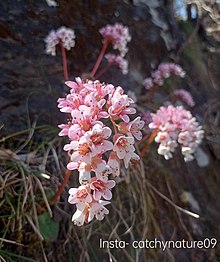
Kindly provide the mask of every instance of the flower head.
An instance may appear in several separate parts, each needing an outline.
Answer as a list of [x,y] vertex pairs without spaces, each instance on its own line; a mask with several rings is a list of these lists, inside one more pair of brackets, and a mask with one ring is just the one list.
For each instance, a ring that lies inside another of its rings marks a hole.
[[81,186],[78,188],[70,188],[69,193],[70,195],[68,199],[68,202],[72,204],[76,204],[77,208],[80,210],[84,210],[86,203],[91,203],[92,201],[92,197],[90,193],[90,188],[87,186]]
[[121,71],[124,75],[128,73],[128,61],[121,56],[119,55],[109,54],[111,53],[107,54],[106,53],[105,57],[107,60],[109,64],[110,65],[114,65],[118,66],[121,70]]
[[178,99],[185,103],[186,104],[190,107],[192,107],[196,104],[195,103],[191,94],[191,93],[183,89],[177,89],[179,90],[175,90],[174,93],[174,94],[177,98]]
[[183,77],[185,76],[185,72],[183,70],[179,65],[171,63],[163,63],[158,66],[158,69],[153,72],[151,72],[151,77],[147,78],[144,79],[143,83],[144,87],[148,90],[152,88],[155,85],[163,86],[165,79],[170,77],[172,75]]
[[100,200],[103,195],[103,197],[104,199],[109,200],[112,198],[112,194],[110,189],[114,187],[115,185],[115,181],[113,180],[109,180],[105,182],[101,180],[94,177],[90,181],[90,187],[92,191],[93,189],[93,197],[96,201]]
[[155,114],[151,114],[152,116],[152,121],[149,125],[150,128],[158,130],[157,134],[155,138],[155,142],[159,143],[158,154],[164,155],[165,159],[169,159],[172,158],[172,154],[175,150],[179,143],[181,147],[182,152],[185,161],[190,161],[194,158],[193,155],[196,149],[202,141],[204,134],[202,128],[191,114],[190,112],[186,110],[181,106],[175,107],[171,105],[167,107],[161,107]]
[[46,53],[55,56],[56,54],[56,45],[60,43],[68,50],[75,46],[75,34],[74,30],[61,26],[63,27],[58,28],[57,31],[52,30],[45,39],[46,47]]
[[[101,199],[110,200],[112,197],[112,189],[115,185],[115,180],[109,180],[109,174],[115,177],[120,175],[120,160],[123,160],[126,168],[128,168],[129,164],[132,159],[138,160],[139,156],[135,153],[134,142],[134,137],[139,140],[143,137],[141,133],[144,123],[139,116],[131,122],[128,116],[133,114],[137,111],[129,106],[134,101],[125,94],[121,86],[116,88],[110,84],[102,84],[98,81],[91,81],[83,82],[80,78],[76,78],[76,82],[68,81],[66,83],[70,89],[70,93],[64,98],[58,98],[58,106],[61,112],[70,114],[68,123],[59,125],[61,129],[59,136],[68,136],[70,142],[64,146],[64,150],[67,151],[70,157],[70,161],[66,167],[70,170],[78,170],[79,174],[79,182],[81,185],[77,188],[72,188],[68,191],[70,195],[68,199],[69,203],[76,204],[77,210],[73,216],[73,222],[79,226],[89,222],[94,218],[101,221],[109,212],[105,206],[110,203]],[[109,122],[112,123],[113,131],[110,127]]]
[[56,46],[59,42],[59,40],[57,36],[55,31],[53,30],[52,30],[45,39],[46,47],[46,53],[48,54],[52,54],[50,55],[55,56],[56,54]]
[[128,50],[127,45],[127,43],[131,41],[131,36],[130,36],[128,28],[119,23],[117,23],[113,25],[107,25],[99,30],[100,33],[103,37],[105,39],[113,44],[113,48],[116,49],[118,49],[122,57],[124,57]]
[[73,47],[75,46],[75,32],[71,29],[67,28],[63,26],[58,29],[57,28],[56,34],[59,40],[62,41],[63,46],[68,50],[69,50]]

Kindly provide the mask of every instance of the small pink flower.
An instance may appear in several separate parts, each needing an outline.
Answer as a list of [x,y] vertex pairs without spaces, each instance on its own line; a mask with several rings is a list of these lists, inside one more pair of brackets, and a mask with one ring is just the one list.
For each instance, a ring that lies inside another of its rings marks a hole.
[[196,149],[202,141],[204,134],[204,132],[190,112],[186,110],[181,106],[175,107],[171,105],[167,107],[162,107],[154,114],[152,114],[152,121],[149,125],[150,128],[157,128],[159,132],[155,138],[155,142],[160,143],[158,150],[158,154],[164,155],[165,159],[169,159],[172,158],[172,154],[179,143],[181,147],[182,152],[185,161],[190,161],[194,158],[193,155]]
[[128,131],[129,131],[128,135],[133,135],[137,140],[141,140],[142,138],[142,134],[140,130],[142,130],[145,124],[143,120],[141,120],[141,117],[138,117],[136,118],[132,121],[127,124]]
[[73,213],[72,220],[75,225],[80,226],[84,225],[86,218],[88,212],[86,208],[86,212],[84,211],[78,210],[78,208],[74,214]]
[[107,165],[105,160],[102,159],[100,155],[93,157],[90,166],[91,166],[91,170],[95,172],[96,177],[100,180],[104,181],[105,183],[108,179],[108,175],[111,173],[110,170],[109,166]]
[[53,30],[52,30],[45,39],[46,47],[46,53],[48,54],[52,54],[50,55],[55,56],[56,54],[56,46],[59,42],[59,40],[57,36],[55,31]]
[[117,55],[112,54],[108,53],[110,54],[106,54],[105,57],[110,65],[114,65],[118,66],[121,70],[121,71],[125,76],[128,72],[128,61],[121,56],[119,55],[115,56]]
[[91,220],[95,217],[99,221],[104,219],[105,215],[109,214],[109,210],[104,206],[111,203],[109,201],[99,200],[98,202],[92,203],[90,210],[89,220]]
[[56,54],[56,45],[60,43],[61,42],[66,49],[69,50],[73,47],[75,46],[75,35],[74,30],[67,28],[63,26],[56,31],[52,30],[45,39],[46,47],[46,53],[55,56]]
[[56,33],[57,37],[61,40],[64,47],[65,48],[68,50],[69,50],[73,47],[75,46],[75,32],[71,29],[67,28],[63,26],[59,28]]
[[93,189],[93,197],[96,201],[100,200],[103,195],[103,197],[104,199],[109,200],[112,198],[112,194],[110,190],[111,189],[115,186],[115,181],[113,180],[109,180],[106,182],[105,182],[94,177],[90,181],[90,187],[92,191]]
[[120,175],[120,159],[118,157],[116,152],[111,152],[109,158],[108,162],[108,166],[110,167],[112,175],[114,176],[112,177],[116,177]]
[[160,70],[157,70],[152,73],[151,74],[151,75],[153,79],[154,84],[161,86],[164,84],[164,79],[169,77],[168,74],[169,73],[167,73],[163,75]]
[[75,83],[74,81],[66,81],[65,84],[70,88],[70,92],[73,94],[76,94],[81,92],[84,88],[84,84],[81,78],[80,77],[76,77],[75,79]]
[[78,188],[70,188],[68,192],[69,192],[70,196],[69,195],[68,202],[71,204],[76,204],[77,208],[82,211],[85,207],[87,203],[91,203],[92,201],[92,194],[91,196],[89,186],[81,186]]
[[163,63],[159,65],[158,70],[164,78],[166,78],[170,76],[172,74],[182,77],[186,76],[185,75],[185,72],[183,70],[179,65],[171,63]]
[[114,117],[116,119],[121,118],[123,121],[128,122],[129,122],[130,118],[126,115],[131,114],[135,114],[137,109],[129,107],[130,104],[133,103],[133,100],[126,95],[122,94],[121,95],[121,91],[120,87],[118,87],[111,98],[111,105],[108,111],[110,115]]
[[[90,164],[83,162],[79,163],[78,164],[78,168],[77,168],[79,172],[79,180],[80,184],[87,184],[88,182],[91,178],[91,170],[92,172],[91,166]],[[73,164],[77,165],[75,164],[77,163],[71,162],[67,165],[68,170],[69,168],[70,170],[69,166],[70,164],[74,165]]]
[[119,159],[123,159],[125,164],[125,167],[128,168],[128,165],[131,159],[138,160],[139,160],[139,156],[135,153],[134,154],[135,149],[133,145],[134,143],[134,138],[132,137],[126,137],[122,135],[118,135],[118,138],[116,135],[115,139],[116,139],[113,149],[113,151],[115,151],[116,152]]
[[188,105],[188,106],[192,107],[196,104],[195,103],[191,94],[189,94],[191,93],[183,89],[179,89],[174,91],[174,95],[179,99]]
[[107,140],[111,135],[112,132],[110,128],[108,127],[103,127],[99,124],[97,124],[93,126],[91,131],[86,132],[85,136],[88,140],[92,142],[92,148],[99,154],[107,151],[112,150],[113,146],[112,142],[111,142]]
[[60,108],[60,111],[66,113],[71,113],[73,109],[78,109],[79,107],[82,103],[82,97],[78,94],[69,94],[65,97],[67,98],[59,98],[58,101],[58,108]]
[[92,118],[93,112],[92,108],[84,105],[82,105],[78,108],[80,109],[75,109],[71,111],[72,121],[75,124],[70,128],[69,133],[75,133],[78,131],[82,131],[80,132],[84,133],[88,131],[92,128],[93,125],[98,124],[103,125],[102,122],[95,120],[97,119],[97,115],[94,115],[94,119],[93,116]]
[[183,131],[185,132],[180,132],[178,136],[178,143],[182,144],[187,146],[193,139],[189,131]]
[[103,37],[105,39],[113,44],[113,48],[116,49],[118,49],[120,52],[122,57],[124,57],[128,50],[127,45],[127,43],[131,41],[131,37],[129,33],[129,31],[127,27],[122,25],[122,24],[117,23],[113,25],[107,25],[99,30],[100,33]]
[[156,137],[155,138],[155,142],[164,144],[168,141],[170,140],[170,136],[169,136],[168,132],[158,132]]
[[82,161],[86,163],[90,163],[93,156],[95,156],[97,153],[94,148],[92,148],[90,144],[89,144],[87,140],[84,136],[80,138],[79,142],[77,141],[71,141],[70,144],[68,144],[64,146],[64,150],[67,151],[73,150],[74,151],[71,156],[72,163],[73,162],[75,162]]
[[158,66],[158,69],[153,72],[151,72],[151,77],[149,78],[145,78],[143,82],[143,86],[144,85],[146,89],[150,89],[155,85],[163,86],[165,79],[170,77],[173,74],[177,76],[184,77],[185,75],[185,73],[182,68],[178,65],[171,63],[163,63]]
[[143,83],[144,87],[148,90],[152,88],[154,85],[152,78],[145,78],[143,81]]
[[92,202],[87,206],[86,206],[84,210],[80,211],[82,210],[77,209],[72,218],[73,223],[78,226],[82,226],[84,223],[88,223],[94,219],[94,217],[98,220],[103,220],[105,216],[105,215],[109,214],[109,212],[107,208],[104,206],[110,204],[110,203],[111,202],[107,201],[100,200],[96,202]]
[[134,142],[134,138],[132,137],[127,137],[122,135],[118,135],[118,137],[117,137],[114,145],[113,150],[114,151],[116,152],[119,159],[124,159],[125,155],[130,151],[134,152],[135,150],[134,145],[133,147]]
[[58,135],[61,136],[67,136],[69,131],[69,129],[71,125],[67,124],[61,124],[57,126],[61,129],[62,129],[59,133]]

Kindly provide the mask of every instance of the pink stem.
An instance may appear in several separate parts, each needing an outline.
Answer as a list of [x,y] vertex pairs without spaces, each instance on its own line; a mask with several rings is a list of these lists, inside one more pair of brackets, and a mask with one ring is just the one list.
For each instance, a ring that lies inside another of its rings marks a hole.
[[109,40],[107,39],[105,39],[102,49],[96,62],[94,66],[90,75],[91,77],[95,77],[94,76],[99,66],[104,55],[109,43]]
[[99,77],[102,76],[109,68],[110,66],[111,68],[112,64],[108,63],[108,65],[101,70],[99,72],[95,77],[97,79],[101,78]]
[[65,173],[64,178],[62,182],[62,183],[58,189],[58,191],[53,195],[49,201],[49,203],[53,202],[60,196],[64,189],[64,188],[68,181],[69,177],[71,173],[71,171],[67,169]]
[[66,56],[66,52],[64,47],[62,43],[60,42],[61,49],[62,55],[63,67],[64,77],[65,81],[69,80],[68,74],[67,61]]

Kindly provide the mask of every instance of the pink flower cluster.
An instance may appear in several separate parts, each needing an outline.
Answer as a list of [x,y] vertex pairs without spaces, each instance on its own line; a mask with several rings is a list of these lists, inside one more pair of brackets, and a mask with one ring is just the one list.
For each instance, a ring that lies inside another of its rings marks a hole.
[[194,159],[193,154],[202,140],[204,135],[204,132],[201,127],[196,120],[189,111],[185,110],[182,106],[175,107],[171,105],[167,107],[160,107],[156,113],[151,113],[152,121],[149,125],[150,128],[158,130],[157,134],[155,138],[155,142],[159,143],[158,154],[163,155],[166,160],[172,158],[172,154],[175,150],[179,144],[181,148],[182,153],[186,162]]
[[[129,115],[136,113],[136,110],[130,106],[134,101],[126,95],[120,86],[116,88],[110,84],[105,84],[98,81],[91,81],[83,82],[80,78],[76,78],[76,82],[67,81],[66,84],[70,89],[70,93],[64,98],[58,98],[58,106],[62,112],[71,114],[71,118],[67,124],[62,124],[58,127],[62,129],[59,136],[68,136],[70,143],[64,146],[64,150],[67,151],[71,159],[67,166],[68,170],[79,170],[79,181],[81,185],[77,188],[71,188],[69,191],[69,203],[76,204],[77,209],[72,219],[75,224],[79,226],[89,222],[94,218],[101,220],[110,212],[105,206],[110,203],[109,201],[112,197],[111,189],[115,186],[115,181],[109,179],[110,174],[113,178],[120,175],[120,160],[123,160],[127,169],[131,160],[138,160],[139,156],[135,152],[134,144],[135,138],[139,141],[142,137],[141,130],[145,123],[138,117],[131,121]],[[113,130],[108,126],[113,126]]]
[[110,65],[114,65],[118,66],[123,74],[127,74],[128,72],[128,61],[121,56],[119,55],[109,54],[111,53],[107,54],[106,53],[105,57],[107,60],[109,64]]
[[74,30],[62,26],[56,31],[52,30],[45,39],[46,47],[46,53],[55,56],[56,54],[56,45],[60,43],[68,50],[75,46],[75,34]]
[[131,41],[131,36],[130,36],[128,28],[119,23],[117,23],[113,25],[107,25],[99,30],[100,34],[102,35],[105,40],[110,42],[113,44],[113,48],[119,50],[121,56],[124,57],[128,51],[127,44],[127,43]]
[[143,84],[147,90],[148,89],[149,89],[156,85],[162,86],[164,84],[164,80],[172,75],[183,77],[185,76],[185,72],[183,70],[179,65],[172,63],[164,63],[160,64],[157,70],[151,73],[151,77],[149,78],[144,79]]
[[180,100],[186,104],[190,107],[192,107],[196,104],[195,103],[191,94],[191,93],[183,89],[179,89],[174,91],[174,96],[175,94],[176,98]]

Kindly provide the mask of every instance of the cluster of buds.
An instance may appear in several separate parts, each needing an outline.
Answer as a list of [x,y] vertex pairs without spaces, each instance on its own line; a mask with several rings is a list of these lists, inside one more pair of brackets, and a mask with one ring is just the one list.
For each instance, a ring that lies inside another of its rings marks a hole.
[[107,60],[109,65],[114,65],[120,68],[121,71],[124,75],[128,73],[128,61],[121,56],[120,55],[110,54],[111,53],[107,54],[106,53],[105,57]]
[[193,98],[190,92],[189,92],[184,89],[178,89],[174,91],[174,94],[176,98],[182,102],[183,102],[190,107],[196,106],[195,105],[195,103]]
[[64,46],[63,47],[67,49],[68,50],[75,46],[75,34],[74,30],[61,26],[63,27],[58,28],[56,31],[52,30],[45,39],[46,47],[46,53],[55,56],[56,54],[56,45],[60,43]]
[[105,41],[113,43],[112,44],[114,49],[115,49],[119,50],[121,57],[124,57],[128,51],[127,44],[127,43],[131,41],[131,37],[129,33],[129,31],[127,27],[122,25],[122,24],[117,23],[113,25],[107,25],[99,30],[100,33],[105,40]]
[[182,106],[175,107],[171,105],[167,107],[160,107],[156,113],[151,114],[152,118],[152,122],[149,124],[149,128],[155,129],[157,130],[157,134],[155,138],[155,142],[160,143],[158,150],[158,154],[163,155],[166,160],[172,158],[172,154],[175,150],[179,144],[181,147],[181,151],[183,155],[186,162],[194,159],[193,154],[201,142],[204,136],[204,132],[201,127],[196,120],[189,111],[185,110]]
[[[58,98],[58,106],[62,112],[71,114],[71,118],[67,124],[62,124],[58,127],[62,129],[59,136],[68,136],[70,143],[64,146],[64,150],[68,151],[70,158],[67,168],[70,170],[78,170],[79,174],[79,182],[81,185],[77,188],[71,188],[69,191],[69,203],[76,204],[77,209],[72,218],[73,222],[79,226],[89,222],[94,218],[101,221],[109,211],[105,206],[110,203],[112,196],[111,190],[115,185],[115,181],[109,179],[109,176],[115,177],[120,175],[120,160],[123,160],[126,168],[128,168],[129,164],[132,160],[139,160],[139,156],[135,153],[135,149],[134,145],[135,139],[142,140],[142,135],[141,130],[145,123],[138,117],[131,121],[129,116],[136,113],[136,109],[130,106],[134,101],[126,95],[120,86],[116,88],[110,84],[105,84],[98,81],[91,81],[83,82],[80,78],[76,78],[76,82],[68,81],[65,83],[70,89],[70,93],[64,98]],[[113,127],[113,130],[109,127]]]
[[143,83],[144,87],[148,90],[152,88],[155,85],[161,86],[164,84],[164,80],[172,75],[183,77],[185,76],[185,72],[183,70],[179,65],[171,63],[164,63],[160,64],[157,70],[151,73],[151,77],[149,78],[144,79]]
[[94,76],[103,56],[107,48],[110,43],[113,45],[113,48],[118,50],[120,55],[110,54],[105,55],[106,60],[107,58],[108,63],[107,68],[110,66],[115,65],[119,67],[123,74],[127,74],[128,72],[128,61],[124,58],[127,52],[128,52],[127,44],[130,40],[131,42],[131,37],[129,33],[128,27],[122,25],[122,24],[117,23],[113,25],[107,25],[99,30],[100,33],[104,39],[103,43],[103,47],[99,57],[95,65],[91,74],[93,76]]

